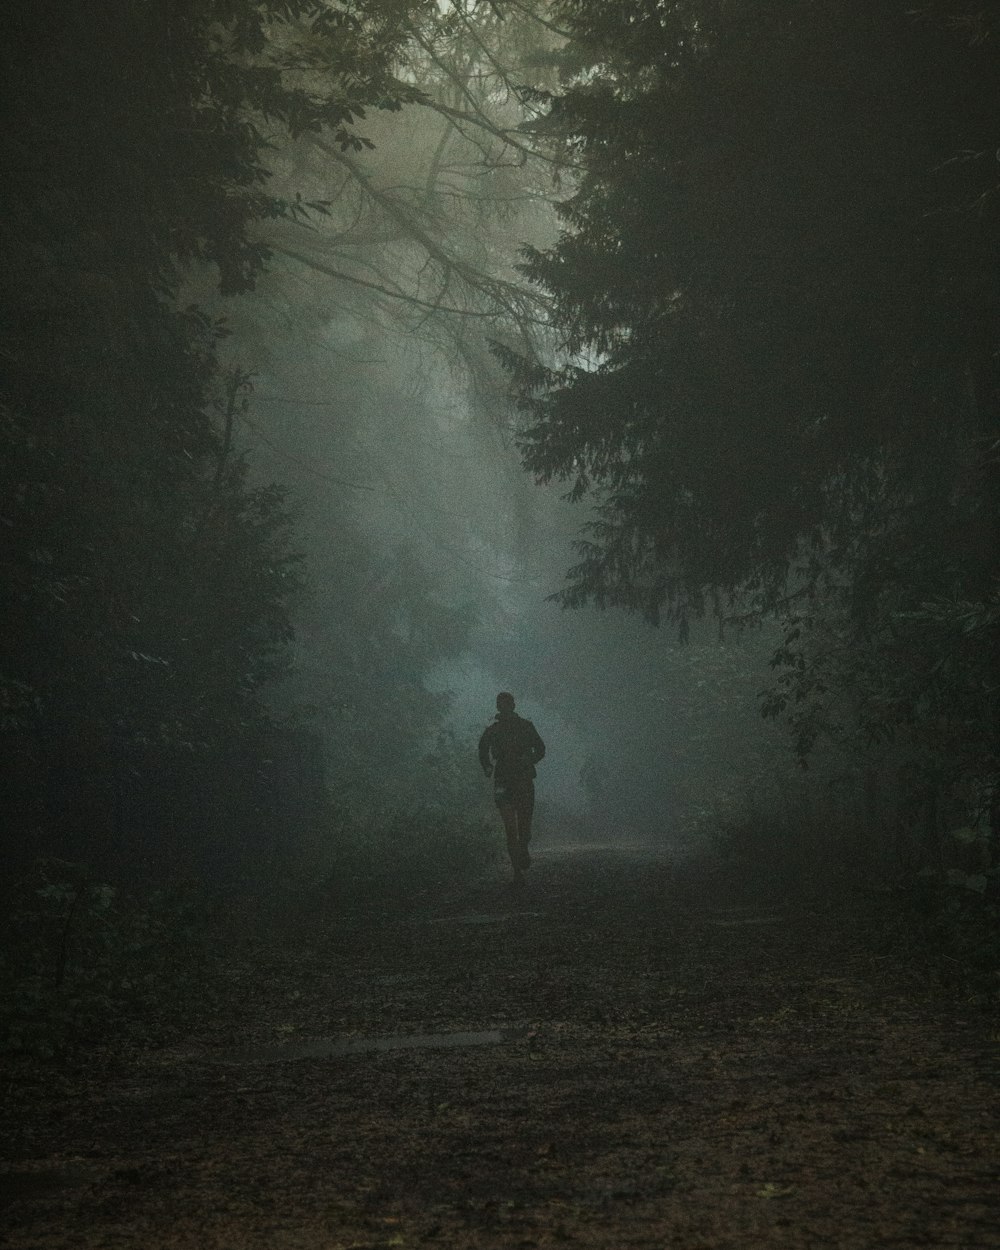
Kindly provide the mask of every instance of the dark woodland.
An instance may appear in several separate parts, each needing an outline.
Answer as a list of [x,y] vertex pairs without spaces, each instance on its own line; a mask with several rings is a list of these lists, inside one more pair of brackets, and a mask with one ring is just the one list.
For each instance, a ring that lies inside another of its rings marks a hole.
[[[0,1231],[17,1250],[143,1245],[151,1250],[384,1250],[388,1247],[1000,1248],[997,1027],[1000,992],[1000,5],[959,0],[108,0],[68,5],[42,0],[9,16],[0,46],[2,282],[0,369],[0,901]],[[530,776],[502,735],[530,721]]]

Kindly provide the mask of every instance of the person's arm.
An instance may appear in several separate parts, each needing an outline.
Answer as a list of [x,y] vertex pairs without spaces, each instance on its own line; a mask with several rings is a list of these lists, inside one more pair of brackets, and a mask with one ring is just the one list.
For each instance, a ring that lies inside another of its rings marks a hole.
[[481,736],[478,745],[478,753],[480,764],[485,776],[489,777],[492,773],[492,766],[490,754],[490,750],[491,732],[492,726],[488,726]]
[[544,743],[533,724],[531,726],[531,748],[533,755],[533,762],[536,763],[544,758],[546,750]]

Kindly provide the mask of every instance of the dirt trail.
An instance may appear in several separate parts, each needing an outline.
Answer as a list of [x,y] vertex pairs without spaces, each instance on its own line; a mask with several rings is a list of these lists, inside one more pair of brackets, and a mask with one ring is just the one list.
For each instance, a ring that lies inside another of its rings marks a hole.
[[[778,1247],[1000,1247],[998,1044],[983,1019],[918,990],[921,981],[872,946],[872,934],[851,911],[785,908],[678,882],[665,863],[579,847],[576,852],[538,855],[528,887],[516,895],[496,881],[367,928],[310,917],[281,948],[249,949],[232,968],[213,1019],[193,1022],[189,1041],[32,1094],[31,1120],[14,1133],[0,1227],[16,1250],[139,1246],[153,1250],[387,1250],[391,1247],[645,1247],[667,1250]],[[27,1093],[19,1087],[5,1114],[25,1114]],[[329,1053],[296,1058],[319,1042]]]

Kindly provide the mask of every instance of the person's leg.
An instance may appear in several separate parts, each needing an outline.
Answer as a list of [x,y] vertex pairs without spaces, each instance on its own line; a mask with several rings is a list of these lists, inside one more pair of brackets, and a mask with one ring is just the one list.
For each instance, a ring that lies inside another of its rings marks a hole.
[[521,846],[519,834],[518,813],[516,805],[512,802],[497,802],[497,806],[503,822],[506,838],[507,849],[511,864],[514,870],[515,880],[520,880],[522,861]]
[[519,790],[517,805],[517,824],[519,859],[522,868],[530,867],[530,858],[528,850],[528,845],[531,839],[532,823],[535,796],[533,783],[529,781]]

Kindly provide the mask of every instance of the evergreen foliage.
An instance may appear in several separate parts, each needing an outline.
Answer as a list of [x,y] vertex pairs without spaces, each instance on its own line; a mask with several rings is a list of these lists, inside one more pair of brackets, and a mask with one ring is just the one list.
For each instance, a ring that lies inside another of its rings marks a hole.
[[822,732],[847,733],[863,744],[909,734],[909,768],[924,787],[978,792],[994,805],[998,773],[997,686],[990,672],[996,652],[999,373],[995,340],[1000,285],[995,96],[997,8],[991,4],[972,18],[961,5],[751,3],[610,4],[565,0],[553,7],[571,39],[562,57],[563,82],[539,135],[579,166],[580,183],[560,208],[564,229],[554,247],[528,251],[524,270],[551,296],[562,355],[550,366],[506,352],[529,420],[522,444],[528,470],[598,505],[562,601],[616,605],[685,622],[690,613],[737,604],[787,614],[788,634],[768,711],[792,713],[804,753]]

